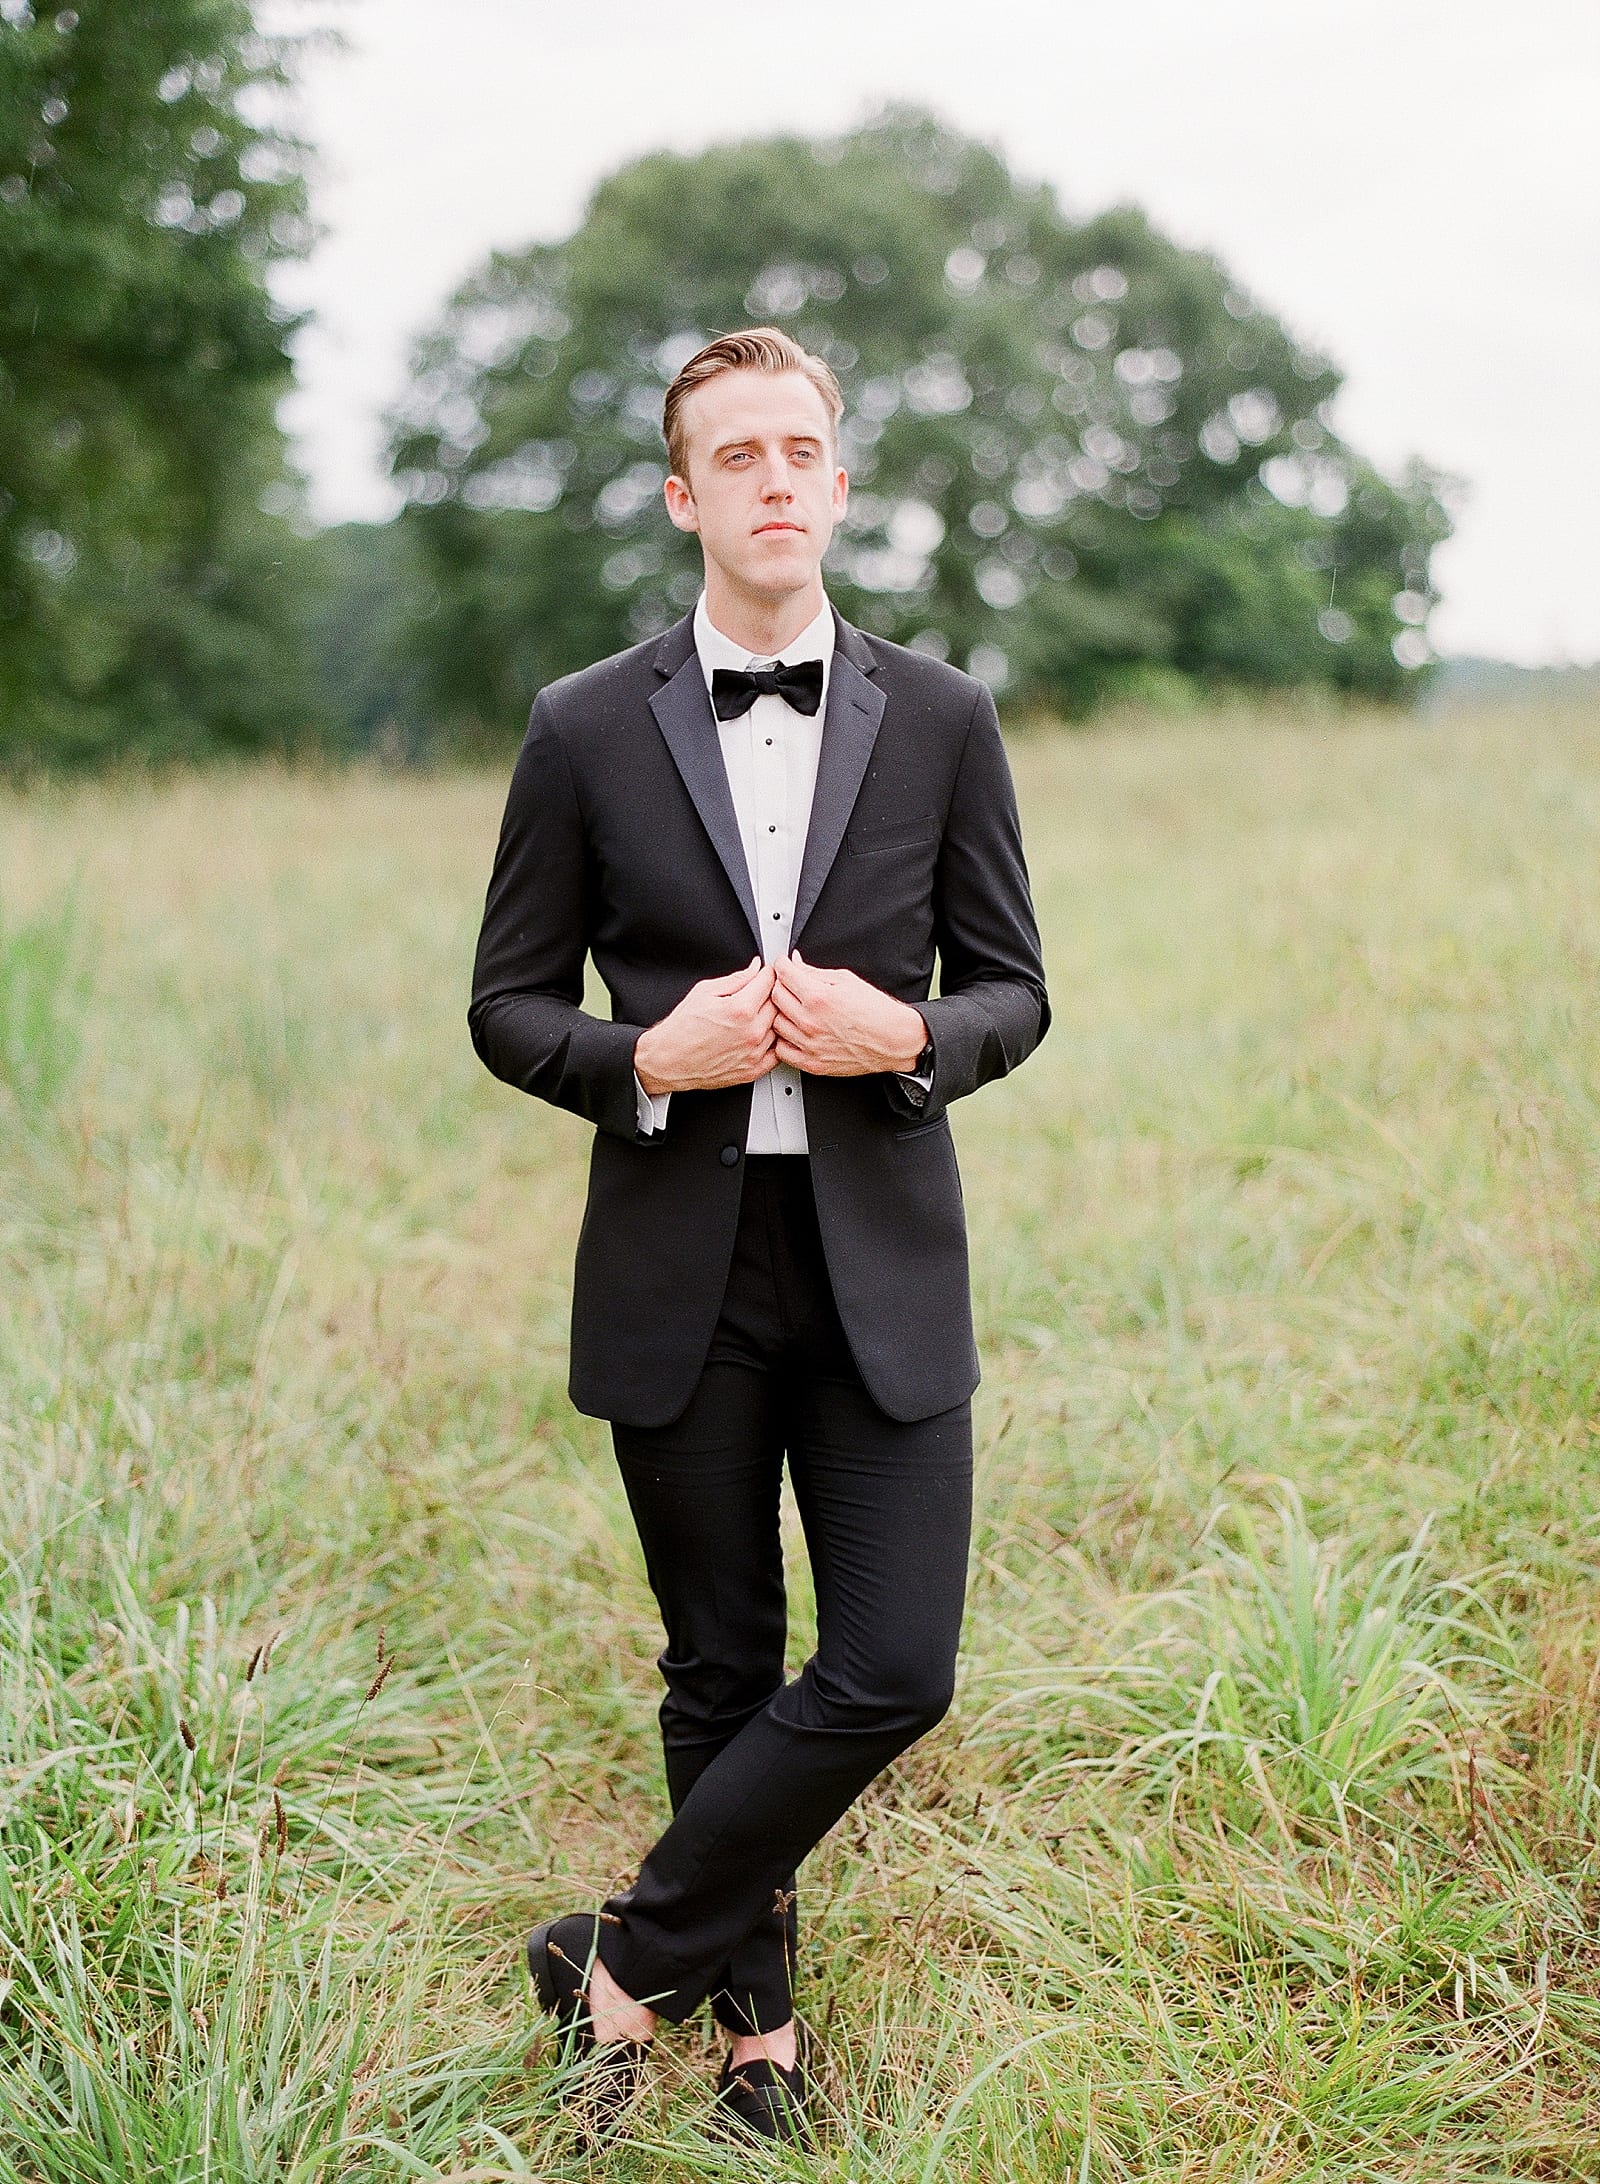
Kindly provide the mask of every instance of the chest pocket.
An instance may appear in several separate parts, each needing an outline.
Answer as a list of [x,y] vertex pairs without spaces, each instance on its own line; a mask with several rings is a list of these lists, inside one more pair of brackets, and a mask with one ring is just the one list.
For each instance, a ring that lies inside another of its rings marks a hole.
[[939,833],[939,820],[935,815],[927,814],[918,817],[852,826],[844,833],[843,846],[852,855],[865,856],[934,840]]

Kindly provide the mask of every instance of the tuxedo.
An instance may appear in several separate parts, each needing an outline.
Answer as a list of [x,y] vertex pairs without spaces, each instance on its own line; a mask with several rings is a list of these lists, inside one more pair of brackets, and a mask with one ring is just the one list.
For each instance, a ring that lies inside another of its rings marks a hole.
[[[536,698],[507,799],[475,964],[468,1025],[478,1054],[495,1075],[596,1125],[573,1287],[570,1392],[578,1409],[632,1427],[662,1426],[684,1411],[708,1355],[733,1258],[753,1097],[751,1085],[673,1094],[664,1129],[645,1128],[633,1067],[634,1043],[702,978],[736,971],[768,947],[689,614],[665,633],[548,686]],[[948,1106],[1022,1062],[1048,1028],[1048,1001],[1009,773],[988,688],[948,665],[858,630],[835,613],[821,741],[788,938],[818,968],[844,967],[920,1010],[932,1041],[932,1081],[924,1099],[891,1073],[864,1078],[804,1077],[800,1086],[818,1226],[838,1315],[866,1390],[891,1420],[928,1418],[968,1398],[977,1382],[961,1189]],[[585,957],[590,955],[610,1000],[610,1021],[583,1009]]]
[[[792,2015],[798,1864],[881,1768],[943,1715],[953,1688],[971,1518],[971,1394],[978,1378],[950,1103],[1022,1062],[1047,1028],[1048,1006],[1012,788],[991,695],[980,681],[854,628],[831,610],[786,651],[821,658],[821,723],[790,707],[774,669],[744,719],[718,722],[708,688],[721,664],[748,690],[750,657],[711,627],[703,608],[664,633],[541,691],[511,781],[477,953],[468,1023],[479,1055],[499,1077],[596,1125],[573,1290],[570,1390],[578,1408],[611,1420],[613,1443],[666,1631],[660,1719],[673,1818],[629,1886],[606,1899],[596,1945],[623,1991],[680,2021],[706,1997],[730,2033],[776,2030]],[[919,1009],[932,1047],[916,1074],[831,1079],[775,1070],[759,1084],[649,1097],[634,1075],[635,1043],[699,982],[795,945],[816,968],[845,968]],[[786,1462],[816,1579],[818,1650],[797,1677],[785,1680],[786,1609],[779,1511]],[[583,1009],[586,957],[609,995],[610,1020]]]

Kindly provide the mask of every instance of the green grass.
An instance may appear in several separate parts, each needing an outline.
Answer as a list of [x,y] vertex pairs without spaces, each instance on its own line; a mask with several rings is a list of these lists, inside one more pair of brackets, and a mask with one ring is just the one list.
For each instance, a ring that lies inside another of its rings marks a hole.
[[[704,2020],[666,2035],[632,2135],[604,2163],[618,2180],[800,2178],[898,2183],[1600,2178],[1600,735],[1579,712],[1420,724],[1233,719],[1018,737],[1013,748],[1050,964],[1057,1027],[1027,1070],[958,1110],[983,1352],[978,1525],[958,1703],[807,1864],[803,2011],[823,2042],[817,2153],[727,2151],[701,2131],[717,2054]],[[0,814],[0,2184],[369,2184],[585,2176],[517,1951],[534,1919],[627,1875],[665,1814],[654,1725],[659,1634],[604,1430],[565,1403],[564,1316],[587,1133],[488,1079],[467,1045],[463,1005],[502,781],[243,772],[150,787],[43,790]],[[796,1665],[808,1648],[809,1600],[793,1515]]]

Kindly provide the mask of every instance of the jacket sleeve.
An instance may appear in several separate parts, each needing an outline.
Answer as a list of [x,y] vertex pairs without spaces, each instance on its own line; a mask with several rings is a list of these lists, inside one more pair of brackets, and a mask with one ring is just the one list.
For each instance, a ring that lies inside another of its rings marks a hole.
[[542,696],[535,701],[507,798],[475,959],[468,1024],[475,1050],[492,1074],[630,1141],[649,1142],[641,1131],[632,1053],[643,1027],[599,1019],[581,1008],[590,923],[591,866],[584,822],[566,750]]
[[955,1100],[1022,1063],[1043,1037],[1050,1020],[1039,934],[1033,910],[1013,785],[992,696],[985,687],[975,702],[948,810],[934,878],[934,929],[940,964],[937,996],[917,1004],[933,1046],[933,1078],[925,1103],[919,1109],[895,1078],[886,1079],[891,1105],[907,1116],[932,1121]]

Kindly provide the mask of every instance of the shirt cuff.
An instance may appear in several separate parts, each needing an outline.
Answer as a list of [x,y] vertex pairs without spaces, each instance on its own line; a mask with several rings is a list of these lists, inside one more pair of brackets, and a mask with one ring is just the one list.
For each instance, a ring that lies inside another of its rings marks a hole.
[[645,1091],[635,1070],[634,1079],[636,1092],[638,1128],[641,1134],[652,1135],[665,1128],[671,1094],[651,1095]]
[[897,1082],[918,1107],[923,1105],[934,1081],[932,1069],[924,1072],[893,1072]]

